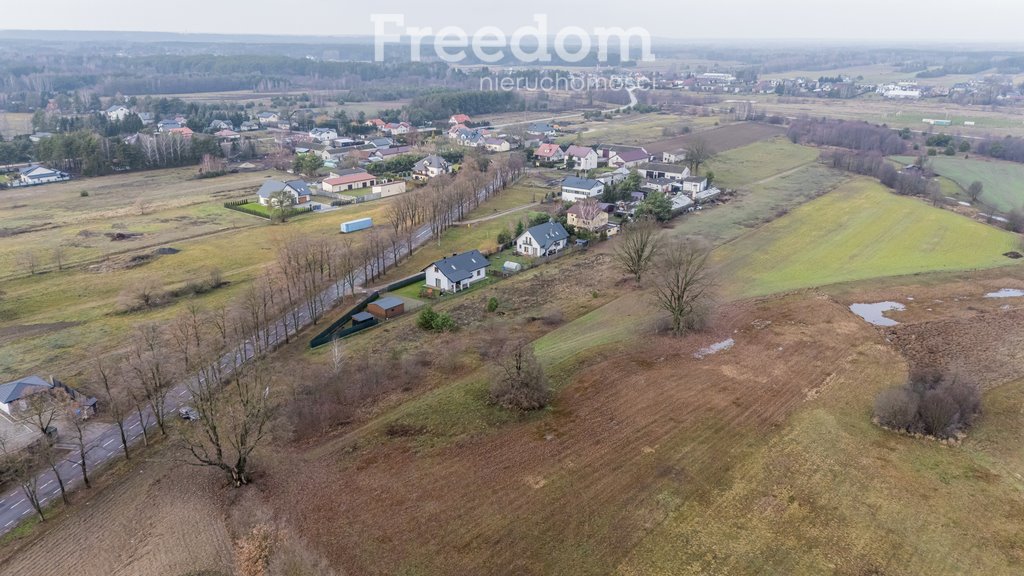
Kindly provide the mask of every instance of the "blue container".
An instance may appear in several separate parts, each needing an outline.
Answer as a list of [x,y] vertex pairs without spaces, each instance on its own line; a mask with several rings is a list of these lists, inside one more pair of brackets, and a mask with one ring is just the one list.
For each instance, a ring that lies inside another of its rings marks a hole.
[[343,233],[350,233],[370,228],[373,227],[372,218],[364,218],[341,223],[340,230]]

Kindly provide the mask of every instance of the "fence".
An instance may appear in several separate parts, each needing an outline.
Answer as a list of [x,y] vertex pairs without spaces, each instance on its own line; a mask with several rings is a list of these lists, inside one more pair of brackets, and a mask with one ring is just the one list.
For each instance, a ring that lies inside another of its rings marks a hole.
[[[315,348],[328,343],[335,338],[342,338],[356,333],[364,329],[377,325],[378,321],[369,322],[347,328],[342,328],[351,321],[352,316],[365,310],[366,306],[380,297],[380,291],[374,291],[352,308],[345,314],[312,339],[309,344],[309,348]],[[383,288],[385,292],[393,291],[425,280],[425,272],[417,274],[390,284]]]
[[[261,207],[262,209],[251,208],[245,205],[252,203],[248,198],[244,200],[239,200],[226,202],[222,205],[228,209],[267,219],[271,219],[271,212],[272,208],[268,207]],[[288,209],[286,213],[286,217],[290,217],[309,212],[314,211],[314,206],[310,205],[305,207],[293,208]]]

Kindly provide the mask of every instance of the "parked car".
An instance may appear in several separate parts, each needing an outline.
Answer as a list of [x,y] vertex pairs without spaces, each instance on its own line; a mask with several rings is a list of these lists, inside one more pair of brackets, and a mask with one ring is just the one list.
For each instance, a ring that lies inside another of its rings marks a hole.
[[186,406],[179,408],[178,413],[180,418],[187,421],[194,421],[199,419],[199,415],[197,411],[193,408]]

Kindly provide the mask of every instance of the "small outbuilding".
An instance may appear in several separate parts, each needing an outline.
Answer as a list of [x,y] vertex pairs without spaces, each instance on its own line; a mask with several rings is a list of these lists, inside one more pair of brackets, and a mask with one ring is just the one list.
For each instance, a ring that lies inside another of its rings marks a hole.
[[400,315],[405,312],[405,304],[402,299],[395,297],[384,297],[368,304],[366,308],[367,312],[380,319],[389,319]]
[[353,326],[357,326],[371,321],[375,320],[375,316],[372,314],[366,311],[357,313],[352,316],[352,322]]

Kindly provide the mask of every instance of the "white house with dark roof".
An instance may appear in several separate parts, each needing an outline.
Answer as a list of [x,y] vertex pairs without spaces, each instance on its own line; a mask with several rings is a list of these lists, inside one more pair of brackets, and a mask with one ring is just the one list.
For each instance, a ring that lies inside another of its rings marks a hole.
[[38,165],[32,165],[19,169],[19,180],[21,185],[35,185],[67,180],[71,177],[66,173],[54,170]]
[[130,110],[126,106],[120,105],[112,105],[105,110],[105,114],[110,121],[122,121],[130,114]]
[[27,408],[27,398],[31,395],[48,391],[53,388],[53,383],[37,376],[30,376],[0,385],[0,410],[8,414]]
[[452,172],[452,167],[450,163],[440,156],[436,155],[429,155],[416,163],[413,168],[414,175],[421,178],[432,178]]
[[444,292],[455,292],[466,289],[475,283],[486,278],[486,269],[490,263],[477,249],[441,259],[428,266],[424,269],[427,287],[438,289]]
[[274,180],[266,180],[257,192],[260,204],[266,206],[277,206],[278,200],[271,198],[278,192],[284,191],[291,196],[293,205],[299,205],[304,204],[310,201],[312,193],[306,182],[299,180],[293,180],[285,182]]
[[280,122],[280,116],[275,112],[271,112],[262,112],[258,114],[257,119],[259,123],[264,125],[271,124],[276,124]]
[[572,176],[564,179],[562,183],[561,192],[561,199],[566,202],[575,202],[588,198],[599,196],[604,192],[605,186],[601,181]]
[[688,167],[676,164],[662,163],[644,163],[637,168],[638,172],[643,178],[652,179],[666,178],[678,181],[690,177],[690,171]]
[[567,246],[569,235],[567,230],[558,222],[547,222],[528,229],[515,240],[516,254],[534,257],[540,257],[554,254],[562,250]]

